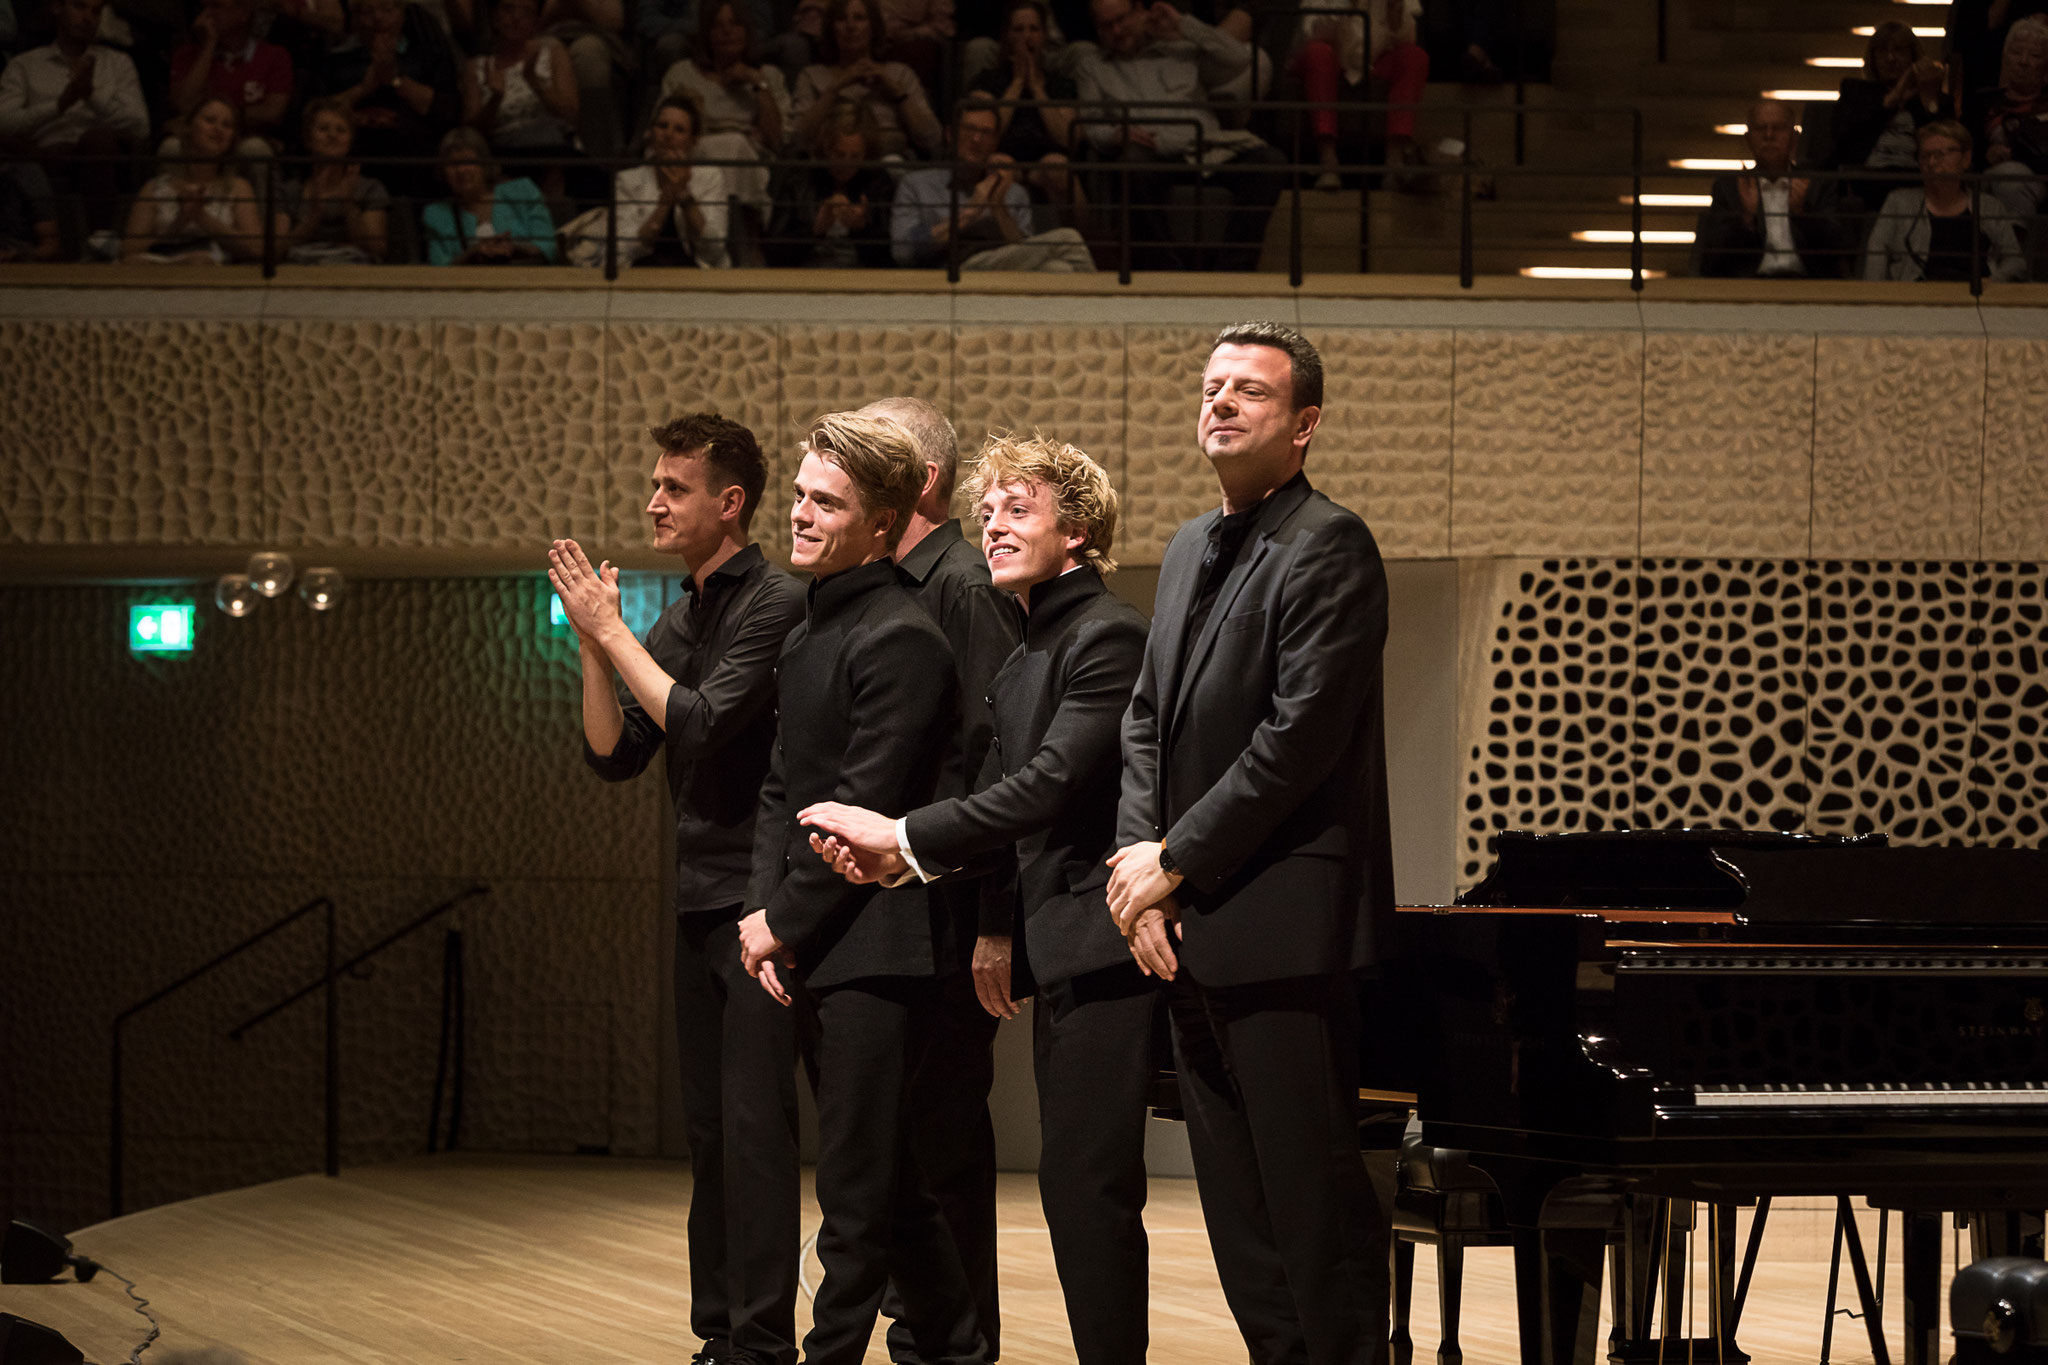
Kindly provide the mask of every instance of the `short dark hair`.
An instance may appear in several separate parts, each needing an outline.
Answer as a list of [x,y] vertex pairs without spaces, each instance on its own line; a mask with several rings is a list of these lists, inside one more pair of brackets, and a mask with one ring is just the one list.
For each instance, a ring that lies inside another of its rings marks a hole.
[[1280,350],[1288,356],[1291,369],[1291,402],[1293,410],[1298,411],[1311,406],[1320,408],[1323,401],[1323,367],[1320,355],[1315,346],[1297,331],[1282,324],[1266,321],[1248,321],[1227,326],[1218,335],[1212,349],[1227,344],[1243,346],[1265,346]]
[[765,489],[767,472],[765,460],[756,438],[749,428],[713,412],[699,412],[678,417],[661,426],[650,428],[650,435],[666,457],[701,457],[719,482],[719,489],[736,485],[743,491],[744,500],[740,515],[741,530],[748,528]]
[[649,129],[651,129],[663,111],[673,109],[683,112],[689,116],[691,123],[691,135],[693,139],[701,138],[704,134],[702,110],[698,100],[687,92],[678,90],[660,98],[649,116]]
[[752,59],[760,37],[756,34],[747,6],[738,0],[705,0],[700,9],[698,29],[694,37],[693,55],[702,69],[708,74],[710,67],[710,30],[718,12],[730,8],[734,19],[747,34],[743,60]]

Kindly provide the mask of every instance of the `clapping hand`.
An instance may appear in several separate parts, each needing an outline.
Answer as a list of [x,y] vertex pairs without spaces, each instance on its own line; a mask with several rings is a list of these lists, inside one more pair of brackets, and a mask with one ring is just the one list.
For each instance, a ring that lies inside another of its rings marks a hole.
[[57,109],[61,113],[79,101],[89,96],[92,90],[96,59],[93,50],[89,48],[71,66],[67,82],[58,96]]
[[[555,540],[550,547],[548,577],[563,604],[564,610],[580,640],[597,643],[599,634],[607,625],[621,621],[618,570],[607,562],[594,569],[578,544],[572,539]],[[476,249],[504,244],[496,254],[509,255],[514,242],[509,237],[478,240]]]

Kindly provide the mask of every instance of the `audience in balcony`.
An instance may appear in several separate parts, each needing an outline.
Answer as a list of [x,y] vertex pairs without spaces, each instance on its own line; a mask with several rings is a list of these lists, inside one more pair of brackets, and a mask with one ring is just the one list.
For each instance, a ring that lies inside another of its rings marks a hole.
[[[1417,40],[1417,22],[1422,12],[1421,0],[1348,0],[1364,16],[1356,20],[1326,14],[1300,16],[1283,84],[1275,92],[1280,98],[1335,103],[1367,100],[1367,74],[1384,88],[1383,100],[1394,105],[1419,104],[1429,75],[1429,56]],[[1330,191],[1341,187],[1340,163],[1368,158],[1364,118],[1346,118],[1338,108],[1311,111],[1307,120],[1321,170],[1314,187]],[[1422,159],[1415,141],[1416,112],[1411,108],[1395,108],[1385,115],[1384,158],[1390,164],[1418,165]]]
[[165,263],[198,264],[256,260],[262,252],[262,225],[254,190],[249,181],[233,173],[230,164],[241,137],[240,105],[212,96],[203,98],[186,120],[183,157],[145,185],[131,207],[121,245],[122,259]]
[[1963,179],[1971,160],[1971,135],[1958,121],[1940,121],[1923,125],[1916,134],[1923,186],[1898,188],[1884,203],[1867,243],[1862,276],[1871,281],[1966,280],[1978,276],[1998,281],[2023,281],[2028,273],[2019,238],[2019,218],[1999,197],[1990,193],[1973,194]]
[[[538,19],[539,31],[565,47],[578,91],[576,131],[583,150],[593,157],[606,158],[620,154],[625,142],[622,91],[628,89],[638,61],[625,39],[625,0],[544,0]],[[495,23],[495,14],[480,10],[481,0],[447,0],[451,20],[457,32],[468,36],[474,50],[489,50],[497,44],[488,31]]]
[[[426,12],[401,0],[350,0],[351,34],[328,51],[310,83],[317,93],[335,97],[348,109],[355,129],[354,150],[368,161],[421,156],[458,122],[460,111],[459,77],[446,36]],[[425,167],[392,167],[384,173],[388,186],[404,197],[423,198],[433,193],[434,175]]]
[[1071,222],[1085,206],[1085,198],[1069,165],[1069,154],[1074,145],[1076,118],[1073,106],[1041,108],[1020,101],[1075,101],[1079,93],[1074,79],[1050,68],[1047,56],[1049,14],[1042,0],[1016,0],[1008,6],[1001,37],[1001,59],[974,82],[974,90],[996,98],[999,135],[996,150],[1026,169],[1023,180],[1035,199],[1050,204],[1061,218]]
[[764,222],[772,211],[768,162],[781,151],[790,114],[790,97],[782,70],[770,64],[753,65],[758,36],[750,9],[734,0],[712,0],[704,5],[693,51],[670,66],[661,83],[661,96],[686,95],[702,114],[704,123],[695,154],[707,160],[758,164],[725,167],[725,175],[735,196]]
[[825,268],[885,267],[891,264],[890,207],[896,183],[886,170],[874,164],[879,154],[871,113],[858,105],[840,104],[830,111],[819,128],[813,147],[814,164],[792,168],[786,187],[780,193],[768,245],[769,262]]
[[[1226,269],[1254,269],[1267,220],[1286,178],[1271,168],[1286,162],[1285,156],[1248,130],[1226,127],[1218,115],[1216,103],[1252,69],[1251,45],[1162,1],[1147,7],[1130,0],[1093,0],[1092,10],[1099,46],[1076,54],[1076,75],[1081,97],[1089,106],[1082,132],[1100,159],[1124,161],[1137,169],[1128,176],[1135,235],[1154,245],[1143,254],[1151,266],[1210,264]],[[1197,248],[1177,255],[1162,246],[1174,235],[1167,208],[1176,185],[1196,192],[1204,174],[1229,193],[1235,205],[1224,218],[1226,247],[1213,253]],[[1192,109],[1153,106],[1192,103]]]
[[2048,174],[2048,84],[2048,17],[2034,15],[2013,24],[2006,37],[1997,87],[1979,91],[1973,101],[1974,131],[1984,152],[1982,163],[1991,178],[1989,187],[2022,222],[2030,222],[2040,207],[2043,188],[2039,177]]
[[[1919,40],[1910,26],[1895,20],[1878,25],[1867,43],[1862,74],[1842,79],[1839,99],[1830,111],[1828,169],[1914,172],[1918,169],[1916,135],[1919,127],[1940,119],[1954,119],[1955,107],[1946,87],[1948,72],[1942,63],[1923,57]],[[1896,180],[1876,179],[1846,181],[1844,192],[1873,213],[1900,184]]]
[[1096,267],[1081,234],[1066,226],[1037,231],[1030,199],[1019,179],[1016,163],[996,150],[1000,126],[992,98],[973,94],[962,101],[953,122],[955,165],[920,168],[905,173],[896,189],[890,231],[894,259],[900,266],[943,267],[956,252],[961,269],[983,269],[1088,272]]
[[833,105],[848,102],[866,106],[874,120],[884,156],[937,155],[944,133],[915,71],[900,61],[881,61],[878,54],[887,48],[888,36],[879,12],[866,0],[832,0],[826,10],[821,61],[803,69],[797,80],[792,97],[794,130],[791,139],[797,145],[809,145]]
[[54,42],[19,53],[0,72],[0,143],[37,160],[56,191],[82,197],[86,226],[95,229],[112,227],[122,191],[135,183],[123,166],[107,159],[141,150],[150,134],[149,115],[134,64],[127,55],[97,42],[105,0],[56,0],[51,10],[56,30]]
[[1837,212],[1839,197],[1834,180],[1799,174],[1793,158],[1797,140],[1797,115],[1790,104],[1766,99],[1751,105],[1745,137],[1754,163],[1752,170],[1716,178],[1709,207],[1699,216],[1693,252],[1693,273],[1705,276],[1760,278],[1838,278],[1849,273],[1854,246],[1849,227]]
[[502,179],[484,136],[470,127],[457,127],[442,139],[439,150],[441,172],[452,198],[428,205],[422,216],[426,258],[433,265],[467,264],[494,265],[552,262],[557,256],[555,225],[539,186],[525,177]]
[[[295,80],[291,56],[282,46],[259,39],[254,32],[255,14],[252,0],[207,0],[192,23],[190,38],[171,53],[170,107],[180,119],[187,118],[204,98],[222,99],[239,107],[244,138],[235,153],[244,163],[263,159],[282,146],[282,129],[293,98]],[[167,158],[179,155],[180,139],[173,136],[160,149]]]
[[375,264],[387,259],[390,196],[383,183],[350,159],[354,130],[345,106],[331,98],[313,101],[304,112],[302,138],[313,163],[303,179],[286,180],[281,188],[274,236],[285,259],[294,264]]
[[941,96],[940,104],[947,104],[945,83],[948,73],[950,49],[957,32],[954,0],[873,0],[882,30],[888,34],[888,43],[877,47],[886,60],[902,62],[916,72],[928,95]]
[[722,168],[691,163],[697,144],[698,109],[689,95],[669,95],[660,100],[645,138],[645,163],[619,172],[614,180],[619,264],[623,266],[679,266],[720,269],[730,265],[729,184]]

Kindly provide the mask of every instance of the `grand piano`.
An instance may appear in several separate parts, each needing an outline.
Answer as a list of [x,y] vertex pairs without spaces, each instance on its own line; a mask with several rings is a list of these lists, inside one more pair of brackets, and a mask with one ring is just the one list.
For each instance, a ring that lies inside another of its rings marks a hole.
[[[2048,1204],[2048,850],[1890,847],[1883,836],[1844,838],[1702,831],[1499,836],[1493,872],[1452,906],[1405,908],[1400,917],[1405,963],[1378,991],[1373,1016],[1393,1021],[1365,1085],[1416,1094],[1423,1150],[1459,1154],[1463,1167],[1495,1188],[1515,1248],[1523,1361],[1551,1365],[1593,1361],[1605,1249],[1624,1247],[1616,1314],[1630,1332],[1658,1335],[1645,1303],[1655,1282],[1659,1197],[1718,1208],[1714,1328],[1699,1360],[1740,1359],[1733,1328],[1740,1302],[1731,1261],[1734,1206],[1780,1196],[1859,1196],[1904,1214],[1906,1361],[1940,1360],[1942,1213],[2039,1209]],[[1867,1310],[1871,1276],[1855,1239],[1853,1262]],[[1888,1358],[1873,1323],[1873,1352]]]

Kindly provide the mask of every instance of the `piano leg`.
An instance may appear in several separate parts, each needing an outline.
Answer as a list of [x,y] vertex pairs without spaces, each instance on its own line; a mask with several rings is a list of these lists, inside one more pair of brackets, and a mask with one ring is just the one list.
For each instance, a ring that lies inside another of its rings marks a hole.
[[1943,1214],[1937,1211],[1908,1211],[1903,1214],[1902,1257],[1904,1292],[1905,1365],[1940,1365],[1944,1315],[1940,1292]]
[[1437,1357],[1438,1365],[1461,1365],[1463,1358],[1459,1340],[1464,1252],[1464,1245],[1454,1240],[1445,1240],[1439,1244],[1438,1261],[1438,1275],[1440,1318],[1440,1344]]
[[[1837,1197],[1837,1236],[1847,1247],[1859,1303],[1871,1346],[1874,1365],[1890,1365],[1889,1349],[1884,1337],[1878,1295],[1881,1286],[1874,1287],[1859,1230],[1848,1197]],[[1822,1359],[1826,1358],[1828,1342],[1824,1335]],[[1832,1295],[1829,1306],[1831,1324],[1833,1304]]]
[[1411,1365],[1413,1357],[1413,1342],[1409,1327],[1413,1293],[1415,1258],[1415,1243],[1396,1235],[1393,1247],[1393,1278],[1390,1339],[1391,1365]]
[[1597,1343],[1600,1287],[1606,1239],[1605,1229],[1565,1228],[1539,1229],[1518,1228],[1513,1231],[1521,1353],[1524,1365],[1593,1365]]

